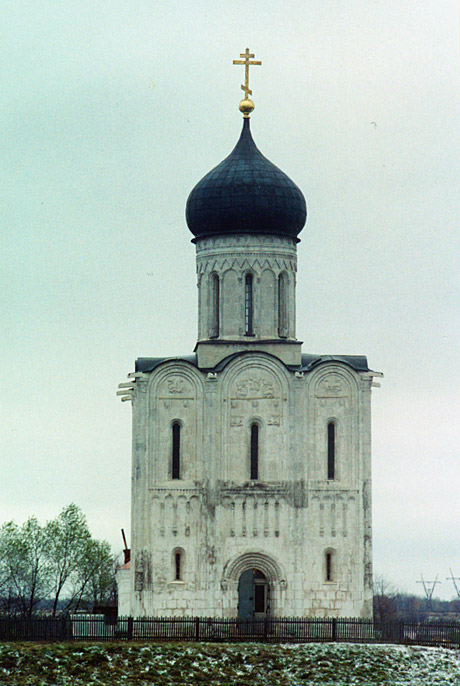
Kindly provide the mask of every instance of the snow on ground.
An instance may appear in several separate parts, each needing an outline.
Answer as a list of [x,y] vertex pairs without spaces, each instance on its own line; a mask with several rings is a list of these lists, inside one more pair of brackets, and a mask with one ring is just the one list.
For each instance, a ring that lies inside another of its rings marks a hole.
[[75,643],[46,645],[38,644],[10,644],[0,645],[0,686],[94,686],[133,685],[190,686],[211,684],[218,686],[357,686],[460,686],[460,652],[448,649],[379,645],[325,644],[272,645],[264,644],[188,644],[183,643],[145,644],[128,643],[108,644]]

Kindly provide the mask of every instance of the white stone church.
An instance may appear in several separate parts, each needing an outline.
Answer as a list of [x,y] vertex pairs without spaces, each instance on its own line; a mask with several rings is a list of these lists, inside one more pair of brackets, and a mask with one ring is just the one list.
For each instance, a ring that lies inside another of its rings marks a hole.
[[198,289],[198,340],[193,354],[180,358],[140,358],[119,394],[133,403],[131,563],[118,571],[119,615],[230,617],[296,616],[301,617],[372,617],[371,448],[371,389],[375,375],[364,356],[304,354],[296,335],[296,243],[307,218],[304,194],[287,176],[260,153],[250,133],[249,107],[244,108],[243,130],[234,151],[195,186],[187,200],[186,217],[195,242]]

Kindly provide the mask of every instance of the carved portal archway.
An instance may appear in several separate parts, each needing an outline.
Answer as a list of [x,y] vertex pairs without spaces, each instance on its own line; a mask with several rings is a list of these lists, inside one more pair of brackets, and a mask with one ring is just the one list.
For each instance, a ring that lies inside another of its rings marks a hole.
[[279,583],[283,581],[284,575],[279,563],[271,557],[262,552],[249,552],[241,555],[235,559],[228,562],[224,569],[223,580],[233,581],[237,581],[242,573],[249,569],[260,569],[271,583]]
[[282,592],[287,586],[284,573],[280,564],[272,557],[260,551],[245,553],[229,561],[224,567],[221,585],[225,600],[224,605],[228,612],[228,616],[236,616],[238,612],[240,580],[249,571],[261,573],[266,580],[266,592],[269,597],[269,607],[265,608],[270,615],[279,614],[281,607],[281,598]]

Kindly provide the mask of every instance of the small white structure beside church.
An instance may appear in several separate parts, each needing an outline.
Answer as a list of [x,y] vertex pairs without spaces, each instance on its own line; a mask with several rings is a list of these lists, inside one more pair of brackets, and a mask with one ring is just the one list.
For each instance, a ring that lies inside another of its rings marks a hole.
[[131,566],[118,571],[121,594],[118,614],[136,616],[195,616],[248,618],[253,616],[372,617],[371,437],[371,390],[374,375],[363,356],[317,355],[303,354],[295,332],[296,244],[307,215],[302,191],[255,148],[245,111],[243,131],[234,152],[197,184],[187,202],[187,222],[195,237],[198,284],[198,340],[194,354],[181,358],[139,358],[130,381],[118,392],[133,403]]

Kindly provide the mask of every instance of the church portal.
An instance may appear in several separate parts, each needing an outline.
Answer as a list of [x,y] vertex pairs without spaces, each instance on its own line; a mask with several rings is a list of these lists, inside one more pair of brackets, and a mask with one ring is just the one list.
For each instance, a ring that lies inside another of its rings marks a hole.
[[239,579],[238,586],[238,618],[243,620],[263,618],[269,615],[269,600],[270,594],[268,580],[262,572],[256,569],[249,569],[242,573]]

